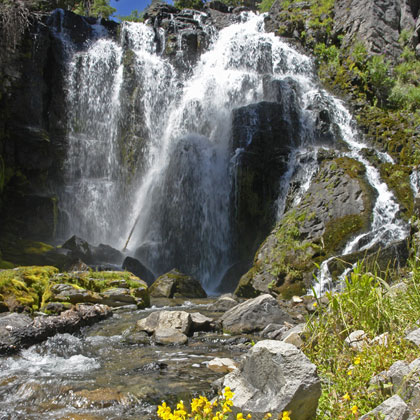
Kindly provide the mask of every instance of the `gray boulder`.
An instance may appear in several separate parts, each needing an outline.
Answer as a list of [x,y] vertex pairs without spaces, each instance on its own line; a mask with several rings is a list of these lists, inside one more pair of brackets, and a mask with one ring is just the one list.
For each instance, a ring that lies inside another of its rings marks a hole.
[[420,346],[420,328],[419,328],[415,330],[406,335],[405,339],[410,342],[416,345],[416,346]]
[[244,302],[227,311],[222,317],[221,320],[224,330],[234,334],[248,333],[263,330],[268,323],[276,323],[291,322],[290,316],[283,311],[274,297],[268,294],[264,294]]
[[386,400],[376,408],[360,418],[360,420],[369,420],[378,415],[382,415],[381,419],[386,420],[407,420],[409,416],[409,410],[407,405],[398,395],[394,395]]
[[146,318],[142,319],[137,322],[137,329],[141,331],[145,331],[151,334],[160,329],[171,329],[176,330],[186,335],[187,335],[191,332],[192,320],[190,314],[184,311],[157,311],[152,313]]
[[212,304],[210,308],[212,311],[219,312],[224,312],[232,308],[237,305],[238,305],[238,302],[234,299],[228,296],[221,296],[217,301]]
[[229,386],[234,394],[233,401],[234,407],[242,411],[253,413],[254,417],[261,418],[263,413],[270,412],[275,416],[285,411],[293,411],[293,420],[309,420],[315,418],[319,398],[321,394],[321,384],[314,365],[307,358],[301,351],[291,344],[272,340],[265,340],[257,343],[248,353],[238,369],[224,377],[223,386]]

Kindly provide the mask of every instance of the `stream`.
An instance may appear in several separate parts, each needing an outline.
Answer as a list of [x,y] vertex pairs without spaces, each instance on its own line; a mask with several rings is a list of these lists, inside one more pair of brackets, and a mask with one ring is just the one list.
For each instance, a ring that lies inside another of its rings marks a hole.
[[[104,419],[139,420],[155,418],[156,406],[164,400],[172,404],[181,399],[187,400],[199,394],[212,396],[211,383],[224,375],[211,371],[207,366],[208,362],[216,357],[227,357],[238,360],[249,347],[249,340],[244,337],[234,337],[213,333],[195,333],[186,346],[161,346],[145,343],[144,337],[134,332],[136,322],[159,308],[153,307],[146,310],[117,310],[112,318],[83,329],[77,335],[59,334],[16,355],[0,358],[0,420],[44,419],[67,420],[73,419],[96,420]],[[210,299],[182,302],[173,299],[170,305],[177,304],[173,309],[199,312],[214,317],[218,315],[209,311]],[[168,305],[160,308],[168,309]]]

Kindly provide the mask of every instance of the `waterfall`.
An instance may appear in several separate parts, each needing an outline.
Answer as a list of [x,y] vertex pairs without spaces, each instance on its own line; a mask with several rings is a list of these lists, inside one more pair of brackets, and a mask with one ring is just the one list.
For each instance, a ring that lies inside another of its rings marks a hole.
[[[348,148],[344,154],[366,165],[368,181],[378,193],[371,231],[350,241],[345,252],[366,248],[378,242],[384,245],[407,234],[406,228],[397,218],[398,206],[376,170],[360,153],[363,147],[349,114],[342,104],[319,86],[312,60],[295,50],[273,34],[264,32],[264,17],[244,12],[239,22],[217,32],[206,29],[210,46],[185,73],[181,71],[161,52],[166,48],[164,34],[143,23],[122,23],[118,41],[94,27],[96,35],[84,49],[69,48],[67,69],[68,151],[65,163],[65,181],[60,193],[60,208],[64,235],[76,234],[93,243],[104,242],[121,249],[129,236],[128,252],[141,260],[157,276],[175,267],[199,278],[207,290],[215,290],[229,267],[236,262],[233,247],[234,228],[232,222],[235,212],[236,170],[260,123],[249,107],[247,131],[236,146],[232,144],[233,114],[236,109],[267,101],[282,105],[284,130],[290,138],[285,153],[284,171],[276,182],[278,186],[273,222],[282,218],[291,181],[298,181],[300,191],[295,191],[293,205],[297,205],[317,169],[317,147],[333,146],[316,133],[314,103],[320,103],[328,109]],[[278,94],[273,89],[276,83],[282,86]],[[390,159],[384,153],[381,159]],[[201,20],[200,14],[193,19]]]

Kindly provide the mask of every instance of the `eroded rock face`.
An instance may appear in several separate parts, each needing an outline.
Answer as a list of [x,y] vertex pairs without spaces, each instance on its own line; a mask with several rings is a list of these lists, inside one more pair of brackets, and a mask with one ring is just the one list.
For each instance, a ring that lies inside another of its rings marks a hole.
[[372,207],[372,193],[370,187],[364,177],[364,166],[352,159],[341,157],[322,161],[320,168],[307,192],[302,199],[298,206],[286,212],[282,219],[258,250],[254,262],[254,266],[241,279],[234,293],[242,297],[252,297],[269,291],[282,294],[283,298],[290,298],[294,295],[303,293],[313,279],[314,262],[319,263],[330,256],[337,255],[349,238],[367,229],[370,222],[369,217]]
[[399,42],[400,32],[404,29],[412,33],[414,31],[419,8],[418,2],[413,2],[409,0],[385,0],[381,1],[369,0],[346,0],[335,2],[334,11],[335,33],[344,35],[344,45],[348,45],[352,41],[357,39],[363,42],[369,53],[384,54],[387,58],[391,58],[396,61],[402,52],[402,48]]
[[290,317],[281,309],[275,298],[268,294],[264,294],[254,299],[249,300],[238,305],[227,311],[221,318],[223,329],[231,333],[236,334],[255,332],[264,329],[268,323],[282,323],[291,321]]
[[270,340],[265,340],[257,343],[248,353],[238,369],[227,375],[223,381],[223,386],[229,386],[234,393],[233,402],[235,407],[242,411],[249,412],[256,415],[271,412],[273,415],[291,410],[293,414],[293,418],[299,420],[309,420],[314,418],[321,393],[321,384],[317,374],[315,365],[311,363],[301,351],[291,344]]

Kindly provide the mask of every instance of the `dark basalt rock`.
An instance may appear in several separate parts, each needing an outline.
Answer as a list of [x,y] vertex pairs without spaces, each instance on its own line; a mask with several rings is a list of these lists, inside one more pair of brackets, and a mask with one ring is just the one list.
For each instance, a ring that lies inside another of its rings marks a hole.
[[162,297],[171,298],[175,297],[196,298],[204,298],[208,296],[202,287],[199,281],[190,276],[184,274],[175,269],[174,269],[169,272],[159,277],[152,285],[149,290],[151,297]]
[[128,256],[124,260],[122,267],[125,270],[127,270],[146,282],[150,286],[154,282],[155,278],[154,274],[137,259]]
[[9,354],[14,353],[22,349],[43,341],[52,336],[59,333],[74,333],[82,327],[87,326],[111,316],[112,312],[105,305],[95,305],[91,306],[83,305],[79,305],[74,309],[65,311],[58,316],[37,317],[33,321],[29,322],[29,318],[21,314],[17,320],[17,314],[13,314],[8,317],[0,318],[0,354]]

